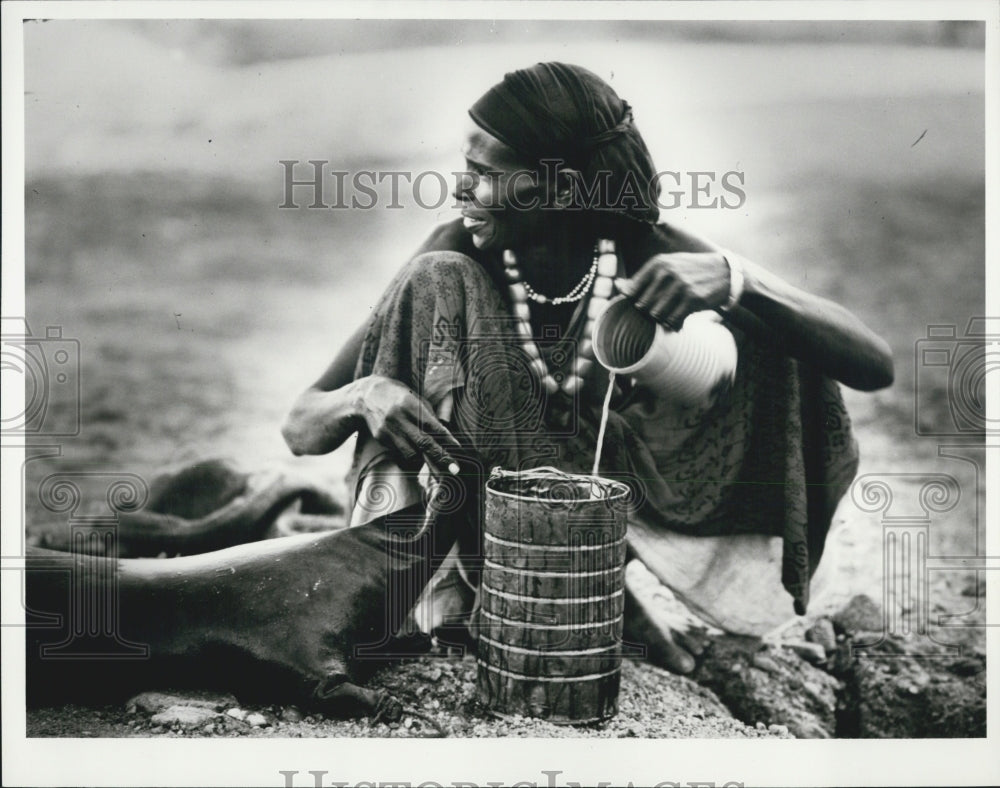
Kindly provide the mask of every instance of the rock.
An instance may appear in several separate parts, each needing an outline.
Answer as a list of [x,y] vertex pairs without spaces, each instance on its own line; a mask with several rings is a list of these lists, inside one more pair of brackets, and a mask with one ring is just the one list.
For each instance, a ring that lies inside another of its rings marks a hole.
[[888,635],[882,642],[853,660],[845,678],[846,688],[839,732],[842,737],[869,738],[975,738],[986,736],[986,675],[984,670],[966,675],[955,675],[955,666],[960,664],[959,673],[972,669],[973,665],[945,657],[930,658],[926,655],[907,656],[904,641]]
[[[796,738],[825,738],[834,735],[836,728],[837,693],[841,685],[837,679],[811,665],[787,649],[776,649],[759,652],[759,642],[725,635],[715,639],[693,678],[713,691],[737,719],[747,724],[784,725]],[[761,669],[734,672],[731,666],[742,662]]]
[[806,641],[816,644],[822,647],[827,654],[834,652],[837,647],[836,636],[832,620],[824,617],[817,620],[806,630],[805,635]]
[[827,728],[815,723],[805,722],[800,729],[800,734],[795,738],[808,738],[823,739],[832,738],[832,735]]
[[237,707],[233,707],[226,711],[226,715],[234,719],[241,721],[245,721],[247,718],[247,712],[242,709]]
[[236,699],[232,695],[201,692],[188,692],[182,693],[150,691],[141,693],[131,698],[126,704],[126,710],[130,712],[139,711],[149,714],[155,714],[174,706],[182,706],[220,711],[237,703]]
[[851,647],[856,651],[860,649],[867,653],[872,650],[880,653],[904,655],[907,651],[904,640],[893,637],[887,637],[883,631],[858,631],[851,640]]
[[811,664],[816,665],[820,665],[826,663],[827,653],[821,645],[817,643],[803,642],[791,642],[781,644],[792,651]]
[[984,671],[986,667],[984,658],[967,657],[951,662],[948,666],[949,671],[958,676],[972,676]]
[[899,676],[890,678],[873,666],[867,665],[859,673],[858,680],[859,711],[857,735],[864,738],[967,737],[982,737],[986,735],[985,694],[985,680],[977,681],[984,674],[964,679],[953,677],[951,681],[930,683],[922,687],[915,682],[907,682],[904,670]]
[[283,709],[281,716],[283,721],[292,723],[297,722],[301,722],[303,719],[303,714],[295,705],[289,706]]
[[773,659],[764,652],[758,652],[753,655],[752,661],[752,665],[757,668],[772,674],[780,673],[781,669]]
[[262,727],[269,724],[266,716],[258,712],[254,712],[246,715],[245,720],[248,724],[254,727]]
[[205,734],[212,735],[216,732],[216,726],[211,723],[204,726],[203,731]]
[[868,632],[881,632],[883,628],[883,618],[881,608],[868,596],[861,594],[853,597],[844,608],[832,616],[832,623],[843,632],[849,633]]
[[768,725],[768,730],[773,733],[780,735],[786,735],[789,733],[788,728],[784,725],[774,724]]
[[210,709],[188,706],[172,706],[152,716],[151,721],[154,725],[169,726],[177,726],[181,728],[189,728],[206,725],[205,723],[215,718],[218,713]]

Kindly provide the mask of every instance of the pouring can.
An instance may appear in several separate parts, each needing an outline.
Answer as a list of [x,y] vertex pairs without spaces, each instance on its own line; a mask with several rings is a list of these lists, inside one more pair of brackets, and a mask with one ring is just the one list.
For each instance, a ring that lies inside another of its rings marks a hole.
[[626,375],[681,406],[692,407],[709,403],[733,382],[737,364],[737,347],[732,333],[723,325],[719,316],[711,310],[694,313],[688,316],[679,331],[669,330],[635,307],[630,299],[620,296],[611,300],[595,322],[592,339],[594,355],[600,364],[617,374]]

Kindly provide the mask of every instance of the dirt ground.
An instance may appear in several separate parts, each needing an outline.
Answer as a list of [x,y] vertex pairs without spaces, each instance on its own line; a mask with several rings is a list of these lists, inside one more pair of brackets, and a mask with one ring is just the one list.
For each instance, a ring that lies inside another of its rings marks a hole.
[[[47,510],[35,492],[45,477],[57,472],[135,473],[147,480],[166,467],[213,455],[234,458],[248,469],[289,468],[341,490],[350,447],[323,458],[291,458],[277,430],[295,395],[316,378],[421,235],[442,217],[430,211],[279,211],[280,171],[265,185],[219,171],[200,178],[152,157],[145,171],[30,171],[25,191],[27,318],[35,333],[54,325],[80,344],[80,393],[53,391],[46,419],[71,428],[79,412],[80,435],[61,440],[59,456],[43,456],[26,463],[26,531],[30,542],[67,528],[66,519]],[[914,424],[930,427],[950,422],[948,377],[933,377],[915,363],[915,345],[931,324],[955,324],[960,335],[970,317],[984,314],[984,209],[982,87],[974,77],[954,84],[856,89],[817,76],[818,87],[800,102],[766,94],[743,102],[716,95],[701,112],[760,141],[754,162],[746,162],[747,210],[695,218],[720,230],[720,240],[806,288],[845,304],[888,340],[896,358],[897,382],[891,389],[871,395],[847,393],[862,452],[862,474],[892,475],[901,498],[915,490],[913,479],[898,474],[945,472],[956,476],[964,492],[957,506],[931,522],[930,556],[974,556],[983,536],[983,497],[974,462],[942,456],[941,443],[965,444],[951,453],[981,459],[979,443],[916,435]],[[736,722],[703,692],[703,709],[677,704],[677,688],[697,694],[692,683],[637,662],[625,664],[621,718],[600,728],[568,729],[489,720],[468,709],[470,664],[452,661],[444,670],[464,717],[446,724],[454,736],[574,735],[659,737],[784,735]],[[810,615],[833,611],[858,592],[882,599],[882,533],[878,517],[846,501],[838,514]],[[136,722],[124,709],[66,707],[28,712],[29,736],[177,736]],[[933,637],[948,642],[950,626],[982,626],[983,611],[961,591],[976,577],[962,567],[929,572]],[[286,721],[272,708],[270,727],[220,724],[195,735],[339,736],[404,735],[425,732],[421,721],[397,729],[360,722]],[[942,55],[939,50],[897,47],[892,74]],[[785,53],[781,68],[809,70],[810,49],[794,47]],[[84,507],[100,508],[99,479],[84,480]],[[422,661],[384,679],[391,684],[434,667]],[[741,57],[741,44],[714,45],[727,57]],[[821,56],[849,59],[849,54],[828,43]],[[775,63],[754,61],[763,85]],[[694,721],[699,713],[712,720],[713,734]],[[890,599],[889,605],[913,605],[913,599]],[[142,128],[122,131],[139,139]]]

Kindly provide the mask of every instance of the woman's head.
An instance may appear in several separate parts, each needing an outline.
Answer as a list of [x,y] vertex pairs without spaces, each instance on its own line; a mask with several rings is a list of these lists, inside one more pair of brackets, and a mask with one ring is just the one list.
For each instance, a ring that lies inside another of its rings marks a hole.
[[[477,225],[476,220],[489,224],[475,204],[487,209],[514,208],[519,213],[535,213],[525,208],[536,195],[541,211],[572,208],[626,216],[651,225],[658,217],[655,169],[647,148],[632,120],[631,109],[606,82],[582,67],[558,63],[543,63],[509,74],[480,98],[468,112],[475,124],[466,137],[465,152],[480,190],[466,193],[473,220],[465,223],[479,246],[493,246],[492,239],[476,233],[476,229],[505,229]],[[492,179],[489,195],[482,187],[479,169],[485,166],[503,174]],[[514,224],[545,224],[544,216],[509,217]],[[529,173],[539,173],[532,184]]]

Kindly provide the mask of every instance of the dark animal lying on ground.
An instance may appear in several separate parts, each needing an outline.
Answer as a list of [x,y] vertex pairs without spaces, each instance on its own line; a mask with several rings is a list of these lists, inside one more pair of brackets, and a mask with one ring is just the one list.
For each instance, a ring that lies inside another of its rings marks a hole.
[[124,693],[155,687],[206,686],[228,689],[242,700],[293,703],[330,716],[384,715],[398,717],[400,705],[384,694],[357,686],[386,655],[415,647],[386,635],[400,624],[386,606],[386,588],[412,585],[427,569],[418,551],[394,550],[386,560],[385,534],[376,524],[318,535],[306,534],[252,543],[206,554],[168,559],[106,559],[39,549],[29,550],[27,578],[29,703],[64,702],[72,698],[107,701]]
[[[427,520],[420,505],[357,527],[287,536],[288,529],[273,528],[280,511],[295,499],[307,502],[303,508],[343,514],[321,491],[279,480],[247,487],[246,477],[224,462],[200,463],[153,483],[150,502],[144,511],[123,515],[117,531],[117,546],[124,555],[155,555],[164,550],[185,555],[173,558],[114,558],[29,547],[26,589],[28,704],[62,704],[73,700],[106,704],[152,688],[224,688],[244,702],[293,704],[329,716],[378,716],[389,721],[401,716],[402,706],[388,694],[359,686],[382,664],[399,656],[427,652],[430,637],[417,633],[402,638],[410,608],[461,532],[468,535],[473,524],[442,512]],[[650,659],[680,672],[689,672],[704,645],[656,619],[650,599],[637,598],[626,583],[626,638],[646,645]],[[469,646],[464,626],[454,626],[450,635]],[[482,485],[474,476],[468,482],[467,498]]]
[[[417,512],[404,512],[355,528],[270,539],[177,558],[112,558],[29,547],[26,578],[28,703],[32,705],[80,700],[108,703],[130,692],[159,687],[209,687],[229,690],[242,701],[294,703],[308,710],[332,716],[378,715],[390,719],[400,716],[400,704],[385,693],[357,686],[391,655],[426,650],[428,638],[396,638],[411,604],[454,540],[452,525],[443,517],[418,539],[400,540],[397,527],[401,522],[411,529]],[[195,544],[205,542],[204,529],[195,529]],[[171,549],[185,546],[172,531]],[[177,480],[194,490],[186,476]]]

